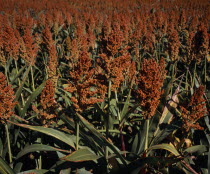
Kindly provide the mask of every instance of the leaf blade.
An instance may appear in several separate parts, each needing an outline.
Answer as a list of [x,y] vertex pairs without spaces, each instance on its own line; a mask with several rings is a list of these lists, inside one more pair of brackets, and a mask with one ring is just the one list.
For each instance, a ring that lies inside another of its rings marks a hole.
[[51,136],[69,145],[73,148],[75,149],[75,146],[73,140],[69,139],[71,138],[66,134],[60,131],[56,130],[52,128],[48,128],[40,126],[32,126],[24,124],[15,123],[11,121],[9,121],[9,122],[18,126],[32,130],[43,133],[47,135]]
[[72,153],[60,159],[63,160],[74,162],[78,162],[89,161],[96,160],[100,158],[100,156],[98,156],[93,153],[87,149],[80,149],[76,151],[75,151]]

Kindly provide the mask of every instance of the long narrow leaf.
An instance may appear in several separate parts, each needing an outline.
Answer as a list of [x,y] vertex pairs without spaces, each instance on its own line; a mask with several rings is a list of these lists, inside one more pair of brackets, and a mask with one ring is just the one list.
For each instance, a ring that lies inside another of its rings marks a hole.
[[24,116],[28,108],[34,99],[42,92],[43,88],[45,85],[45,81],[37,88],[36,89],[31,95],[25,104],[24,107],[21,112],[21,116]]
[[80,149],[60,159],[63,160],[74,162],[77,162],[90,161],[96,160],[100,158],[100,156],[95,155],[95,154],[87,149]]
[[126,161],[115,147],[115,146],[108,141],[102,134],[97,131],[91,123],[90,123],[83,117],[79,114],[77,114],[78,117],[83,124],[91,133],[104,142],[104,144],[110,148],[116,155],[121,161],[124,165],[127,165]]
[[59,151],[68,152],[68,153],[70,152],[62,149],[61,149],[46,145],[40,144],[32,144],[34,145],[30,145],[26,147],[20,152],[18,154],[16,158],[17,159],[23,156],[28,153],[32,152],[41,151]]
[[20,124],[9,121],[9,122],[18,126],[32,130],[43,133],[47,135],[51,136],[69,145],[74,148],[75,148],[75,146],[73,140],[72,141],[71,137],[64,133],[60,131],[56,130],[52,128],[48,128],[40,126],[32,126],[24,124]]
[[15,173],[12,169],[4,160],[0,155],[0,173],[3,174],[15,174]]
[[198,155],[208,151],[207,146],[203,145],[196,145],[191,147],[190,147],[185,150],[184,151],[184,152],[191,153],[196,153]]
[[24,85],[27,79],[29,72],[31,68],[31,66],[29,66],[24,74],[23,79],[20,86],[19,87],[15,95],[16,96],[15,101],[19,101],[18,100],[20,96]]
[[36,174],[43,174],[49,172],[48,170],[42,169],[33,169],[35,170],[30,170],[18,173],[19,174],[33,174],[31,173]]
[[156,144],[158,139],[161,138],[163,132],[164,134],[165,132],[165,130],[160,131],[160,125],[164,123],[169,124],[170,124],[170,123],[172,119],[173,115],[170,111],[170,108],[176,108],[177,106],[178,100],[178,96],[177,96],[180,90],[180,86],[178,86],[178,87],[171,98],[171,99],[168,103],[164,108],[163,112],[159,120],[159,122],[157,126],[157,129],[155,131],[153,135],[154,139],[152,141],[150,145]]
[[21,75],[23,71],[26,67],[25,65],[24,67],[23,67],[19,70],[17,74],[16,73],[14,78],[12,78],[11,83],[12,85],[16,79]]
[[180,156],[180,154],[173,145],[165,144],[161,144],[159,145],[155,145],[147,149],[147,153],[149,154],[151,150],[159,149],[163,149],[168,151],[175,155],[176,156]]

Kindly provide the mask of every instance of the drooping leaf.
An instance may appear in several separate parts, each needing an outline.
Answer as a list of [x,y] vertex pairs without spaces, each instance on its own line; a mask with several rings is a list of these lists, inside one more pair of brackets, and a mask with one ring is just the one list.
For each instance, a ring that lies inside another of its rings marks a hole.
[[37,88],[36,89],[30,96],[24,106],[24,107],[21,112],[21,116],[24,116],[28,108],[34,99],[42,92],[43,88],[45,85],[45,81]]
[[194,145],[196,146],[192,146],[188,148],[185,150],[183,151],[189,153],[194,153],[192,154],[196,153],[196,155],[198,155],[208,151],[207,146],[203,145]]
[[88,171],[84,168],[80,169],[79,168],[77,172],[79,173],[77,174],[92,174],[92,173]]
[[15,174],[15,173],[12,169],[4,160],[0,155],[0,173],[3,174]]
[[102,134],[97,131],[97,129],[95,129],[93,125],[90,123],[83,117],[79,114],[77,112],[77,115],[80,120],[87,129],[95,136],[101,141],[112,150],[121,161],[124,165],[127,165],[127,162],[126,161],[119,152],[114,145],[109,142]]
[[31,173],[36,174],[43,174],[48,172],[48,170],[42,169],[36,169],[32,170],[24,171],[17,174],[33,174]]
[[19,162],[16,164],[15,165],[13,169],[15,173],[19,173],[21,170],[23,166],[23,162]]
[[147,154],[149,154],[151,150],[162,149],[166,150],[170,152],[176,156],[180,156],[180,154],[173,145],[167,144],[158,144],[160,145],[155,145],[147,149]]
[[78,162],[89,161],[96,160],[100,158],[101,157],[94,154],[94,153],[87,149],[80,149],[60,159],[63,160],[74,162]]
[[150,157],[141,158],[132,162],[129,164],[127,169],[125,169],[124,173],[128,173],[137,174],[141,173],[141,169],[145,168],[145,166],[150,166],[155,167],[161,169],[167,166],[170,166],[175,163],[179,162],[182,158],[172,157],[164,157],[148,156]]
[[29,72],[31,68],[31,66],[29,66],[25,72],[23,76],[23,78],[19,87],[17,91],[16,92],[15,97],[16,95],[15,101],[19,101],[18,100],[22,92],[23,87],[27,79]]
[[16,79],[21,75],[23,71],[26,67],[27,66],[22,67],[18,72],[19,73],[16,73],[14,77],[11,79],[11,84],[13,84]]
[[[88,145],[93,149],[98,152],[101,152],[102,155],[104,152],[103,148],[102,150],[102,145],[104,145],[104,144],[101,139],[95,138],[95,137],[88,134],[87,133],[87,129],[81,126],[80,127],[80,131],[79,131],[81,138],[83,138],[85,142],[87,142]],[[75,125],[74,120],[73,120],[67,116],[63,113],[60,115],[60,113],[58,113],[59,117],[67,124],[70,129],[74,129],[75,127]]]
[[[165,124],[169,125],[170,124],[172,120],[173,114],[171,111],[171,109],[175,109],[177,106],[178,100],[178,96],[177,96],[180,90],[180,85],[176,90],[172,96],[170,101],[168,103],[164,108],[163,112],[159,120],[159,122],[155,131],[153,135],[154,139],[152,140],[151,145],[156,144],[157,144],[159,139],[161,140],[164,133],[165,135],[166,131],[164,129],[162,130],[160,129],[161,125],[161,124]],[[173,129],[172,129],[169,131],[173,131]],[[174,128],[175,130],[175,127]]]
[[57,151],[70,152],[62,149],[61,149],[46,145],[42,144],[33,144],[31,145],[30,145],[26,147],[21,151],[19,152],[16,158],[17,159],[28,153],[32,152],[41,151]]
[[47,135],[51,136],[69,145],[74,148],[75,148],[74,142],[73,141],[70,136],[69,136],[63,132],[56,130],[52,128],[48,128],[40,126],[32,126],[24,124],[15,123],[10,121],[12,123],[18,126],[26,128],[32,130],[43,133]]

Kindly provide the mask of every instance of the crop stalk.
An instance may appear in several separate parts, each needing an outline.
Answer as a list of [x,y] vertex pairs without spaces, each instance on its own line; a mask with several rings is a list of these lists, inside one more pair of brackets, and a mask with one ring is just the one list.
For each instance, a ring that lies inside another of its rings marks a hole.
[[76,150],[80,149],[79,148],[79,131],[80,129],[79,124],[77,119],[76,124]]
[[148,118],[146,121],[146,130],[145,141],[144,150],[145,152],[148,148],[148,142],[149,128],[150,121]]
[[12,155],[11,148],[10,139],[8,127],[7,123],[5,123],[5,127],[7,140],[8,150],[9,156],[9,160],[11,164],[12,162]]
[[[21,92],[21,97],[23,107],[25,105],[25,101],[22,93]],[[18,70],[17,61],[15,59],[15,66],[17,74],[18,74],[19,71]],[[21,84],[19,77],[18,76],[18,81],[19,87]]]

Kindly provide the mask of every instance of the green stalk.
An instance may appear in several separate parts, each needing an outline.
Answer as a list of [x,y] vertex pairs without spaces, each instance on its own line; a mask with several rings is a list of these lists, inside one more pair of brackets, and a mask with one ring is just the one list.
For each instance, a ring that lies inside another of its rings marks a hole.
[[76,150],[78,150],[79,146],[79,129],[80,131],[79,123],[80,122],[76,121]]
[[[23,107],[25,105],[25,101],[22,93],[21,92],[21,97]],[[18,69],[17,62],[17,61],[15,59],[15,64],[17,75],[19,71]],[[18,76],[18,81],[19,87],[21,84],[19,77]]]
[[146,130],[145,141],[144,150],[145,152],[148,148],[148,142],[149,128],[150,121],[148,118],[146,121]]
[[9,156],[9,160],[11,164],[12,162],[12,154],[11,150],[10,139],[8,127],[7,123],[5,123],[5,127],[7,139],[8,150]]
[[[110,115],[110,105],[111,91],[111,80],[109,79],[108,94],[108,108],[107,112],[106,125],[106,137],[107,141],[109,137],[109,129],[110,125],[109,127]],[[105,150],[105,158],[107,161],[108,164],[108,157],[109,156],[108,152],[108,148],[106,145]],[[109,168],[108,170],[108,165],[107,166],[107,174],[108,172]]]
[[[176,71],[175,71],[177,67],[177,63],[176,61],[173,65],[172,63],[172,74],[171,76],[174,80],[176,76]],[[173,87],[172,89],[171,87],[170,96],[172,96],[173,90],[172,91]]]
[[40,154],[38,163],[39,169],[42,169],[42,155],[41,156]]
[[[39,159],[35,160],[37,161],[37,167],[38,169],[42,169],[42,155],[40,151],[40,154]],[[43,135],[42,134],[41,138],[38,139],[38,141],[41,145],[42,143]]]
[[[117,116],[120,123],[121,117],[121,115],[119,111],[119,107],[117,107]],[[115,97],[117,105],[118,105],[119,101],[118,100],[117,91],[115,91]]]
[[31,73],[32,85],[32,91],[35,91],[34,78],[32,66],[31,67]]
[[192,84],[192,89],[194,86],[196,75],[196,62],[195,64],[193,73]]

